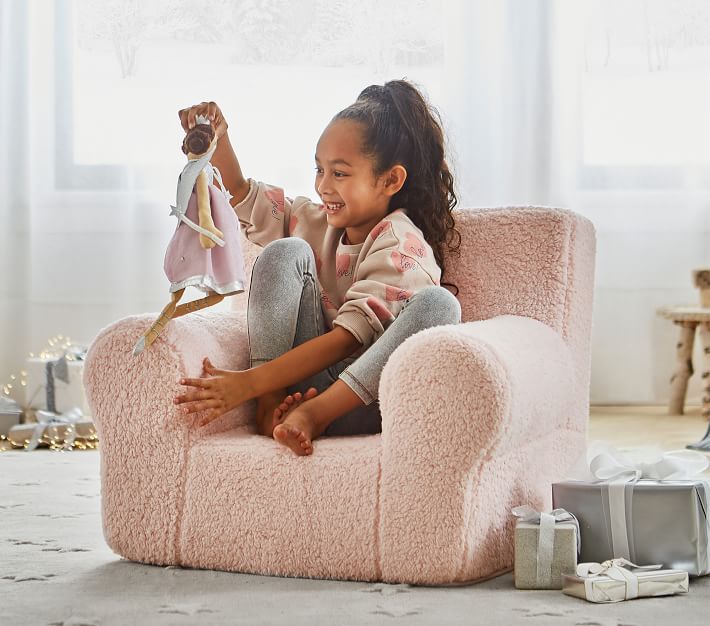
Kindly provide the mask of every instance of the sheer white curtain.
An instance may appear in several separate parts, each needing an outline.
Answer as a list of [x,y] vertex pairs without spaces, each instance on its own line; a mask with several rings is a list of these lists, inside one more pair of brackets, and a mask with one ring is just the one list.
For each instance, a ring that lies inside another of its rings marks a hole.
[[229,122],[232,141],[246,175],[284,186],[290,195],[313,195],[314,143],[333,114],[351,102],[365,86],[404,76],[419,84],[443,116],[461,206],[551,205],[568,207],[589,216],[598,227],[599,243],[593,355],[592,398],[595,402],[664,402],[672,363],[673,331],[653,316],[656,305],[695,298],[689,279],[691,268],[708,263],[708,164],[707,81],[697,78],[708,69],[708,7],[702,2],[627,0],[595,2],[552,0],[364,0],[354,3],[343,0],[210,0],[107,0],[98,3],[85,0],[0,0],[0,166],[3,264],[0,381],[20,369],[23,358],[57,333],[88,344],[99,329],[124,315],[159,311],[168,300],[167,281],[162,270],[163,254],[175,226],[168,209],[183,162],[177,109],[206,100],[217,101]]

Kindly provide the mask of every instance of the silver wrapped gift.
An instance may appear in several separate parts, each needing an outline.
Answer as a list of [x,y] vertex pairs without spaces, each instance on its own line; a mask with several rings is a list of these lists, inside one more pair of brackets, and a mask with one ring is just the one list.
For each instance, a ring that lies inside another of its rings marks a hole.
[[597,446],[590,450],[588,465],[593,480],[572,480],[552,484],[553,505],[573,512],[580,523],[581,545],[580,562],[601,562],[616,558],[622,558],[635,563],[655,563],[667,568],[683,570],[694,576],[710,574],[710,557],[708,507],[710,499],[710,485],[700,475],[708,465],[708,459],[700,453],[684,450],[664,453],[651,462],[635,462],[612,448]]
[[640,566],[623,559],[615,559],[599,563],[579,563],[575,575],[563,575],[563,593],[597,603],[612,603],[642,597],[650,597],[688,593],[689,589],[688,572],[675,569],[661,569],[661,565]]
[[0,396],[0,435],[7,436],[10,428],[20,423],[23,411],[20,405],[12,399],[6,396]]

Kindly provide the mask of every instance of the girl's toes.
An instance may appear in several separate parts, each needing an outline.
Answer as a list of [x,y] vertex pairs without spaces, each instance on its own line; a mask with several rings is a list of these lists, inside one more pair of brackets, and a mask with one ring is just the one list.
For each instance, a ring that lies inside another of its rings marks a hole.
[[306,392],[304,397],[306,398],[304,399],[310,399],[316,396],[318,392],[316,388],[312,387],[310,387]]

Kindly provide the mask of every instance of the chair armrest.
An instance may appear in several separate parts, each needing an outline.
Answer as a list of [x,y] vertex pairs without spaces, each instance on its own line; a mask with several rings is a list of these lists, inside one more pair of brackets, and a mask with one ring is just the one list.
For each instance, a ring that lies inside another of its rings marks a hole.
[[[417,580],[417,571],[441,572],[441,581],[454,580],[460,573],[450,569],[452,563],[463,563],[466,545],[462,528],[469,528],[471,511],[476,511],[482,498],[488,507],[507,507],[507,495],[489,493],[497,487],[477,482],[487,462],[522,449],[527,444],[561,428],[586,429],[586,416],[571,416],[579,390],[574,379],[573,357],[562,336],[546,325],[531,318],[507,315],[488,320],[428,328],[408,338],[390,357],[382,372],[379,394],[382,423],[381,530],[382,556],[400,563],[412,563],[411,580]],[[500,520],[510,516],[506,510]]]
[[142,528],[169,527],[178,529],[179,510],[182,506],[183,485],[189,448],[198,438],[247,423],[255,414],[256,403],[252,400],[223,415],[204,427],[198,428],[194,425],[204,412],[184,415],[172,401],[183,387],[179,383],[180,377],[201,377],[203,357],[208,356],[216,367],[236,370],[247,369],[249,356],[245,314],[232,311],[200,311],[172,320],[154,343],[137,357],[132,354],[134,344],[154,321],[156,314],[125,317],[101,330],[88,348],[84,370],[84,383],[89,407],[97,429],[101,457],[102,503],[104,535],[110,547],[123,556],[160,564],[180,562],[177,537],[142,536]]

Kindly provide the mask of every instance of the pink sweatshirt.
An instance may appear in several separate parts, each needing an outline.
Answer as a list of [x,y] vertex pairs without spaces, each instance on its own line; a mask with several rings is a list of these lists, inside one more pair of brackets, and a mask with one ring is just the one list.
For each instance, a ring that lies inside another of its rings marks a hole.
[[425,240],[422,232],[408,217],[404,208],[399,208],[387,215],[373,228],[363,243],[352,245],[343,244],[345,229],[329,226],[323,205],[300,195],[294,199],[286,197],[282,188],[248,178],[250,187],[247,197],[234,207],[246,238],[261,247],[276,239],[292,236],[301,238],[310,244],[315,256],[322,308],[327,329],[331,329],[336,325],[344,327],[364,345],[347,361],[353,361],[380,337],[402,309],[406,300],[416,292],[428,286],[440,284],[441,272],[431,247]]

